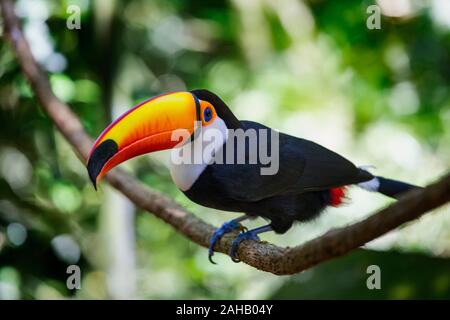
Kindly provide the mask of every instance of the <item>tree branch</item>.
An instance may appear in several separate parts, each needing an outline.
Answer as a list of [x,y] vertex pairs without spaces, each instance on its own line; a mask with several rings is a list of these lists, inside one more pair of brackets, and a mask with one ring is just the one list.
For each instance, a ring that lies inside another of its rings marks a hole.
[[[242,243],[238,251],[238,256],[241,261],[258,269],[280,275],[298,273],[319,263],[345,254],[390,231],[407,222],[417,218],[423,214],[450,201],[450,173],[440,180],[422,190],[414,190],[404,195],[400,200],[366,219],[357,223],[341,228],[332,230],[317,238],[292,248],[281,248],[265,242],[246,241]],[[93,141],[84,130],[79,120],[69,107],[55,96],[51,89],[48,78],[38,65],[33,57],[28,44],[21,31],[18,19],[14,11],[14,4],[9,0],[0,0],[4,25],[5,33],[15,53],[16,57],[40,104],[59,130],[71,145],[82,161],[86,160]],[[214,227],[198,218],[164,195],[145,186],[120,169],[117,169],[107,175],[108,182],[127,197],[137,206],[153,214],[168,223],[181,234],[201,246],[208,247],[209,240],[214,231]],[[236,233],[232,233],[224,236],[216,246],[216,251],[228,253]]]

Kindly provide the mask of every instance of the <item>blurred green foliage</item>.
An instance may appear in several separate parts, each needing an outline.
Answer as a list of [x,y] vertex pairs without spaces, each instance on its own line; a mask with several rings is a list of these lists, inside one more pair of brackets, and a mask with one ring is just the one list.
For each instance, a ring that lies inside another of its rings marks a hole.
[[[450,161],[450,12],[445,16],[445,1],[402,1],[410,5],[396,13],[386,1],[379,1],[383,10],[380,31],[366,28],[367,7],[375,1],[267,0],[194,1],[190,0],[74,1],[18,0],[16,6],[35,57],[49,74],[52,87],[58,97],[69,104],[92,136],[98,135],[111,119],[145,98],[167,91],[207,87],[224,98],[239,117],[263,122],[283,131],[320,142],[362,164],[374,163],[383,174],[423,184],[431,181],[447,170]],[[449,285],[450,215],[447,207],[388,237],[373,246],[384,250],[396,249],[402,253],[376,252],[358,252],[292,277],[275,277],[218,256],[219,266],[209,265],[204,248],[200,248],[151,215],[141,212],[103,183],[97,194],[89,183],[85,168],[39,107],[14,58],[12,51],[2,37],[0,45],[0,298],[38,299],[72,297],[93,299],[116,298],[446,298],[450,296]],[[354,221],[386,203],[385,198],[354,192],[355,204],[332,210],[316,221],[297,227],[284,236],[269,235],[267,239],[283,245],[294,245],[311,238],[330,228]],[[124,166],[146,184],[169,195],[203,218],[217,225],[232,216],[200,207],[188,201],[173,185],[162,154],[137,159]],[[365,289],[366,266],[379,263],[383,273],[383,288],[379,293]],[[77,263],[82,269],[82,290],[66,289],[66,266]],[[66,25],[68,5],[77,5],[81,10],[81,29],[69,30]],[[409,256],[418,250],[421,254],[441,256],[437,258]]]
[[[359,250],[350,255],[339,258],[334,261],[324,263],[315,268],[298,275],[293,276],[270,297],[274,299],[287,299],[294,297],[301,299],[448,299],[450,295],[450,276],[448,271],[450,264],[448,259],[433,258],[416,254],[407,255],[396,252],[383,253],[366,250]],[[366,279],[374,272],[367,272],[367,266],[379,265],[381,278],[380,285],[381,289],[367,290]]]

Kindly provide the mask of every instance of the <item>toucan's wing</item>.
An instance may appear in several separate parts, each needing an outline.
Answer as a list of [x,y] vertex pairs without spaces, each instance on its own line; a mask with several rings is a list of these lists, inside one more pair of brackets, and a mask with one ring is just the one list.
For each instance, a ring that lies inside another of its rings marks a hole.
[[[271,152],[276,153],[276,149],[270,142],[271,133],[268,135],[269,151],[272,161],[271,165],[274,166],[274,161],[278,161],[278,171],[273,175],[261,175],[261,168],[268,167],[259,162],[255,164],[249,164],[248,145],[246,145],[247,155],[245,164],[212,164],[212,177],[217,182],[225,195],[235,200],[253,202],[269,197],[302,193],[308,191],[325,190],[335,187],[353,184],[371,179],[371,175],[365,171],[356,168],[352,163],[341,156],[313,142],[288,135],[279,132],[279,156],[278,160]],[[245,129],[255,129],[259,140],[261,136],[259,129],[270,129],[258,123],[247,121],[241,121]],[[235,148],[235,153],[239,152]]]
[[305,166],[302,174],[295,187],[305,191],[323,190],[358,183],[372,179],[373,177],[369,172],[357,168],[353,163],[336,153],[311,141],[294,137],[288,136],[292,144],[295,145],[295,149],[299,151],[305,162]]

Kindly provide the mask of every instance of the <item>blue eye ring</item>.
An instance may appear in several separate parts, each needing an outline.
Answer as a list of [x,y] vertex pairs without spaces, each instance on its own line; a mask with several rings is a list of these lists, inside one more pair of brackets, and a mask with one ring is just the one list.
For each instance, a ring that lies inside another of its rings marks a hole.
[[203,114],[203,118],[205,122],[209,122],[212,118],[213,117],[213,113],[210,107],[206,107],[204,110]]

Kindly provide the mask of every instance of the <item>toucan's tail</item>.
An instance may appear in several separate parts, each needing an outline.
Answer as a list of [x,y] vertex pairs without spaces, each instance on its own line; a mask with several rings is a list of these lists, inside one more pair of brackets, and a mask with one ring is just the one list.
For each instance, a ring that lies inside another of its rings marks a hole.
[[358,184],[358,186],[366,190],[374,192],[378,192],[385,195],[396,199],[402,194],[410,190],[415,189],[422,189],[422,187],[417,186],[403,182],[399,181],[378,176],[376,176],[372,179]]

